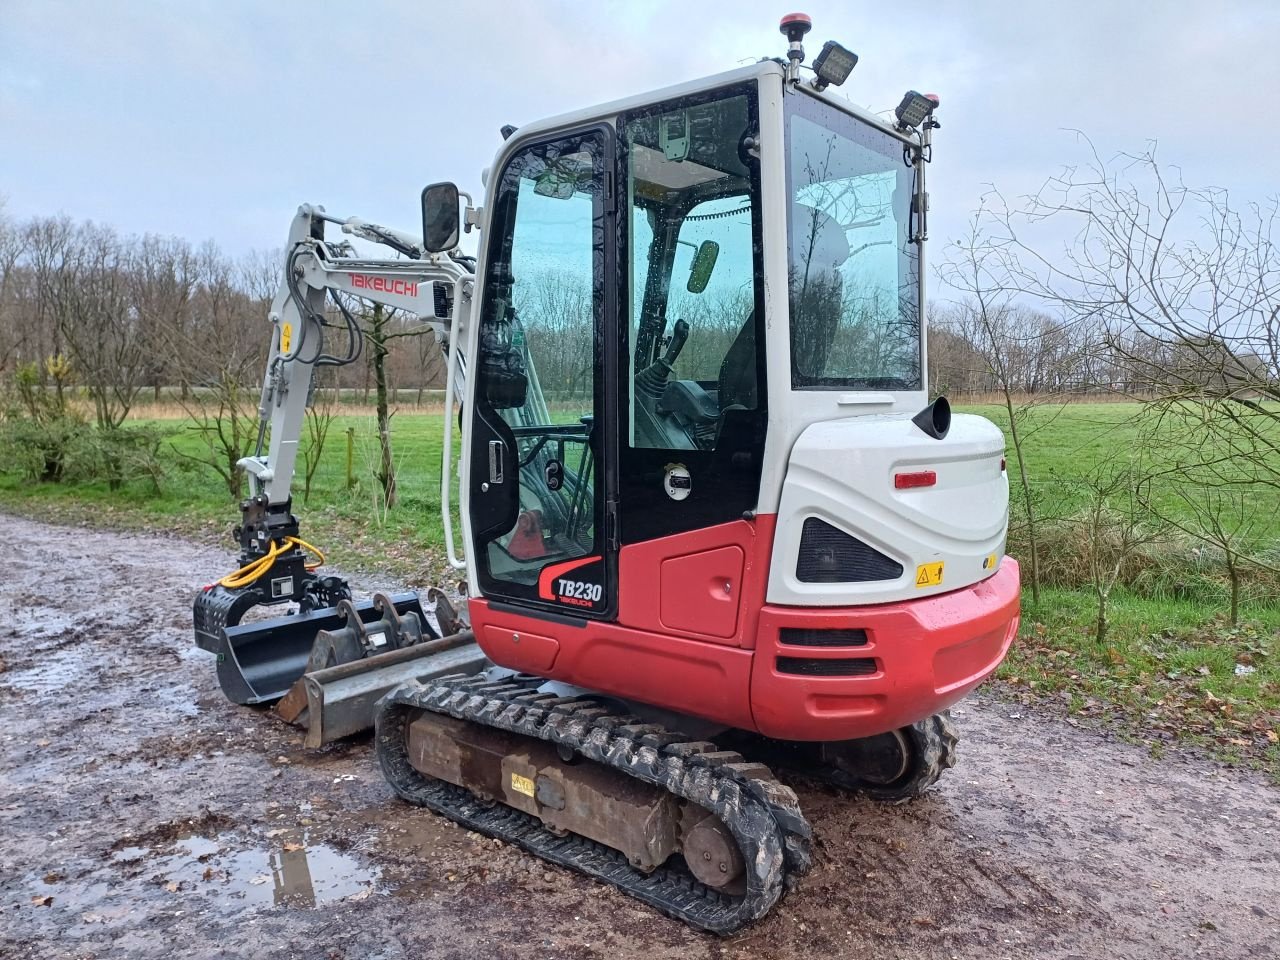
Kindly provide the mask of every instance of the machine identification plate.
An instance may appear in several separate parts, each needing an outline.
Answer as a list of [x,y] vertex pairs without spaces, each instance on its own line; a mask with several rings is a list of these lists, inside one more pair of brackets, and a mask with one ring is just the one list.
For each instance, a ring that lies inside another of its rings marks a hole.
[[535,784],[533,780],[516,773],[511,773],[511,786],[513,790],[529,797],[535,797]]
[[942,585],[944,564],[941,560],[937,562],[922,564],[917,567],[916,580],[916,588],[922,588]]

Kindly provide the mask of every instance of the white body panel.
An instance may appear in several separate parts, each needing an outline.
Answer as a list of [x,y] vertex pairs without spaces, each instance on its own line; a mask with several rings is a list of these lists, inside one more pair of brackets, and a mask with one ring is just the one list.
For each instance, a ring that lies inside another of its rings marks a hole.
[[[1005,441],[999,429],[981,417],[956,414],[945,440],[929,438],[905,415],[869,415],[815,423],[803,431],[791,450],[779,505],[767,597],[770,604],[809,606],[838,606],[914,599],[967,586],[993,574],[1003,553],[1008,513],[1008,481],[1001,468]],[[815,516],[902,564],[903,574],[897,580],[845,583],[803,583],[795,576],[804,520]],[[934,470],[937,485],[913,489],[895,489],[895,474]],[[942,584],[917,588],[917,567],[943,562]]]

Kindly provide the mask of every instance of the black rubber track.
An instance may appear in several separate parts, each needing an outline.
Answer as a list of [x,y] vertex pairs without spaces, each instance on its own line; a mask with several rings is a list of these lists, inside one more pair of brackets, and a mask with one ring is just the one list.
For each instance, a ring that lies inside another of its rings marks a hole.
[[[695,741],[633,717],[617,715],[593,699],[537,693],[541,679],[520,677],[493,681],[473,675],[402,685],[382,700],[376,719],[376,748],[383,774],[401,797],[482,833],[516,845],[538,856],[606,882],[694,928],[725,935],[764,916],[788,886],[810,867],[810,828],[800,812],[795,792],[775,780],[767,768],[707,742]],[[678,857],[647,875],[633,868],[622,853],[577,835],[557,836],[545,829],[538,818],[499,803],[481,801],[465,789],[422,774],[410,765],[407,750],[407,726],[425,710],[570,747],[582,756],[662,788],[712,812],[724,822],[740,848],[746,868],[746,893],[736,896],[722,894],[696,881]]]
[[816,764],[795,767],[796,772],[844,790],[858,791],[871,798],[888,804],[901,804],[919,797],[935,783],[945,771],[955,765],[958,734],[948,711],[943,711],[901,729],[910,751],[906,771],[892,783],[882,784],[862,780],[853,772]]

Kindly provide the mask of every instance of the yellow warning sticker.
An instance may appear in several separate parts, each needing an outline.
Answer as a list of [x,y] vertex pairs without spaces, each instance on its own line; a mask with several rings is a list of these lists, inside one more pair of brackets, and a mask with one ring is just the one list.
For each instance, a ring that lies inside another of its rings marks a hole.
[[286,322],[281,326],[280,347],[280,351],[286,355],[290,352],[292,336],[292,325]]
[[944,564],[941,560],[937,562],[922,564],[917,567],[916,582],[917,589],[942,585]]
[[513,790],[529,797],[535,797],[535,784],[533,780],[513,772],[511,775],[511,786]]

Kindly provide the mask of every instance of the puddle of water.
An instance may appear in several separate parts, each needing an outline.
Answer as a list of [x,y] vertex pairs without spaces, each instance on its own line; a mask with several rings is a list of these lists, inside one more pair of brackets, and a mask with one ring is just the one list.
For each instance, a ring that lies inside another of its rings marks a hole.
[[[267,849],[236,850],[240,842],[224,835],[212,839],[194,836],[177,841],[177,852],[145,863],[144,870],[160,876],[169,892],[233,898],[251,906],[312,907],[369,891],[380,875],[377,869],[363,866],[353,858],[325,844],[310,841],[305,831],[273,837]],[[133,852],[128,847],[119,853]]]
[[307,909],[348,897],[362,898],[371,894],[381,874],[377,868],[365,867],[351,857],[327,845],[310,841],[305,831],[292,831],[270,838],[265,847],[243,849],[244,840],[225,834],[210,838],[195,835],[179,838],[172,845],[123,847],[110,855],[108,868],[79,879],[30,875],[21,887],[32,904],[48,896],[51,919],[73,914],[73,922],[57,921],[67,935],[77,938],[90,935],[93,928],[112,928],[153,912],[157,903],[171,902],[180,909],[191,909],[193,897],[238,905],[234,907]]

